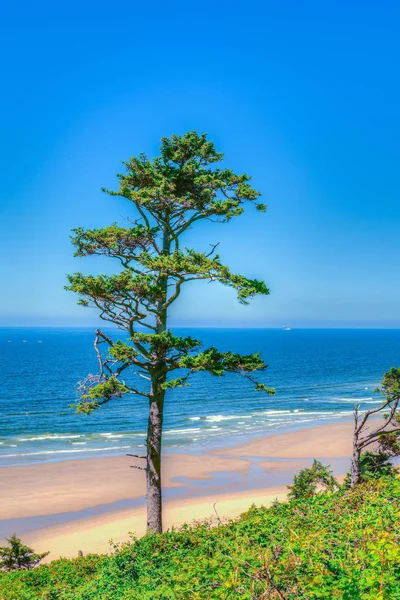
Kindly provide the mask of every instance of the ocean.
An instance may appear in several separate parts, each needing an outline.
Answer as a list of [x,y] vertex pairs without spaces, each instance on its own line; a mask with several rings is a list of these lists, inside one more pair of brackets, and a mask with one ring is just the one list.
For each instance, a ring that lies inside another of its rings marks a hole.
[[[378,404],[380,396],[375,391],[384,372],[391,367],[400,365],[400,330],[309,330],[295,329],[288,331],[273,329],[176,329],[178,335],[190,335],[220,349],[246,353],[260,351],[269,367],[258,379],[275,388],[277,395],[270,397],[255,391],[250,383],[238,374],[218,378],[205,374],[194,375],[189,387],[168,392],[166,401],[163,444],[165,449],[184,449],[188,451],[243,442],[250,438],[351,418],[353,405],[356,401],[365,409]],[[0,396],[0,466],[22,465],[143,451],[147,425],[147,402],[145,398],[126,397],[114,400],[89,416],[75,414],[70,405],[78,398],[77,383],[98,369],[93,346],[94,328],[1,328],[0,333],[0,362],[2,374]],[[107,329],[116,339],[121,333]]]

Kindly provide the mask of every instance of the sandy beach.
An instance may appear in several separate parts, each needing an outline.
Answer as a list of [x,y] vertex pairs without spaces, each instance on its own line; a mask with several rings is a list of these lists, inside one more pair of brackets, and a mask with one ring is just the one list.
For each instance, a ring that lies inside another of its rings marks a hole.
[[[69,461],[23,467],[0,468],[2,499],[0,510],[0,529],[2,538],[14,531],[38,551],[50,550],[49,560],[62,556],[73,557],[81,550],[85,553],[110,551],[109,540],[119,542],[127,540],[131,531],[140,537],[145,531],[145,484],[143,471],[131,468],[130,465],[140,466],[140,460],[125,456]],[[244,444],[197,454],[181,453],[166,453],[164,459],[163,480],[164,492],[164,527],[168,528],[201,519],[215,517],[214,503],[220,518],[233,518],[246,510],[251,504],[268,505],[277,497],[283,500],[294,474],[316,457],[332,465],[336,474],[342,474],[348,469],[351,452],[352,423],[348,421],[331,425],[322,425],[293,432],[272,435]]]

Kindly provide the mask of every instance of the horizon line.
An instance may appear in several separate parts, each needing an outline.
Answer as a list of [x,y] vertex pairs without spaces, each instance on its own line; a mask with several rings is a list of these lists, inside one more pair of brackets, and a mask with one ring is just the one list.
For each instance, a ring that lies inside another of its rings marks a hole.
[[[283,326],[227,326],[205,325],[172,325],[170,329],[201,329],[246,330],[285,330]],[[300,326],[291,326],[288,330],[309,330],[311,329],[320,330],[400,330],[400,326],[358,326]],[[97,329],[102,328],[98,325],[0,325],[0,329],[60,329]],[[125,331],[113,325],[107,325],[102,329],[114,329],[118,331]]]

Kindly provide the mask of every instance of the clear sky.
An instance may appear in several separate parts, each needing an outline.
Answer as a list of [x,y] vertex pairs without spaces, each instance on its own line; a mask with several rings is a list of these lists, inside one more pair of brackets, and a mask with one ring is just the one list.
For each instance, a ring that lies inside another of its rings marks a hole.
[[207,225],[187,240],[201,250],[219,240],[221,257],[235,271],[267,280],[272,296],[254,301],[250,307],[237,306],[232,292],[207,283],[187,290],[174,316],[175,325],[333,327],[353,326],[400,327],[400,178],[399,42],[400,6],[396,1],[280,2],[212,2],[52,1],[3,0],[0,5],[1,84],[0,105],[1,138],[0,217],[0,325],[93,325],[96,315],[76,306],[76,297],[64,291],[65,273],[81,270],[94,273],[111,267],[98,259],[74,259],[68,233],[75,226],[98,227],[133,214],[129,203],[100,193],[100,186],[115,187],[121,161],[142,151],[155,156],[160,137],[193,129],[207,133],[225,153],[227,167],[251,174],[269,209],[266,216],[251,213],[227,225]]

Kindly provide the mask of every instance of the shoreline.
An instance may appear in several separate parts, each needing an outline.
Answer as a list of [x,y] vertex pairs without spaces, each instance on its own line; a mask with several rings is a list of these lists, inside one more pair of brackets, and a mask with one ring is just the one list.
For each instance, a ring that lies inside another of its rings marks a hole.
[[[74,557],[80,549],[85,553],[109,551],[109,538],[119,542],[129,539],[128,531],[135,531],[138,536],[144,534],[145,520],[145,484],[143,471],[128,468],[132,465],[140,466],[140,460],[124,456],[117,456],[20,467],[1,467],[0,472],[3,494],[0,510],[0,535],[2,539],[14,532],[37,551],[50,551],[49,561],[61,556]],[[282,500],[286,497],[287,487],[297,472],[316,458],[332,466],[335,474],[340,475],[348,470],[351,453],[352,422],[342,422],[329,425],[319,425],[286,433],[271,434],[240,445],[208,450],[201,454],[165,453],[163,462],[164,518],[166,528],[201,519],[215,517],[213,505],[217,503],[218,514],[222,519],[236,517],[252,504],[269,504],[277,497]]]
[[[261,432],[261,430],[236,432],[232,435],[231,432],[221,433],[205,438],[201,442],[175,445],[169,446],[164,439],[163,455],[189,454],[194,455],[211,453],[233,447],[243,446],[260,438],[263,434],[269,437],[304,430],[308,430],[320,426],[339,425],[353,420],[350,411],[342,414],[337,414],[321,417],[316,413],[317,419],[308,419],[303,421],[283,423],[275,427],[267,428]],[[24,454],[14,456],[15,462],[7,462],[4,457],[0,455],[0,474],[3,469],[22,467],[40,467],[44,465],[65,463],[66,462],[85,461],[126,456],[126,452],[140,454],[144,453],[144,444],[137,446],[127,446],[115,452],[110,448],[106,449],[82,450],[67,450],[38,453],[43,458],[33,461],[28,458],[24,459]],[[302,411],[293,410],[287,412],[294,415],[302,415]],[[114,433],[118,437],[124,434]],[[86,434],[70,434],[76,436]]]

